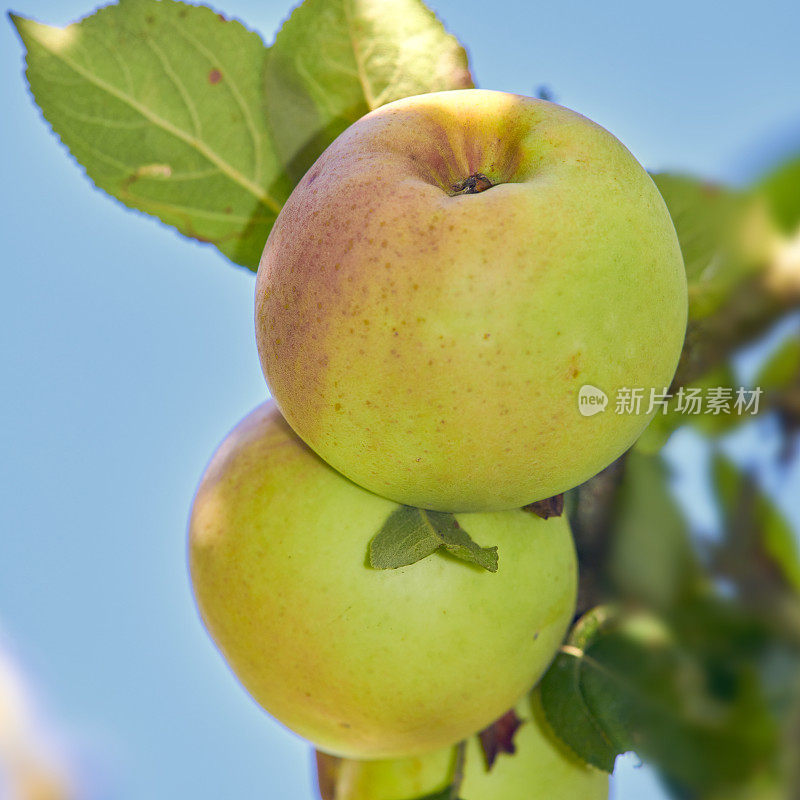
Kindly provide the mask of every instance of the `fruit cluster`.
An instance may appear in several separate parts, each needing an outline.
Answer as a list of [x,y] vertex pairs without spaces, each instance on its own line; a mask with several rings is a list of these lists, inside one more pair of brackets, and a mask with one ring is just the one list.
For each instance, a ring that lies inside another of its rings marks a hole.
[[[272,398],[241,421],[216,452],[197,491],[190,522],[191,574],[203,621],[236,675],[264,709],[324,752],[354,760],[337,766],[337,799],[414,797],[446,782],[454,748],[520,702],[519,751],[537,751],[524,763],[573,775],[575,797],[606,796],[607,780],[568,759],[523,700],[553,658],[575,611],[576,555],[565,515],[543,519],[522,507],[556,495],[590,478],[630,446],[649,421],[648,415],[580,414],[580,387],[666,389],[680,354],[686,322],[686,286],[681,255],[668,211],[649,176],[617,139],[596,124],[553,103],[492,91],[465,90],[410,97],[371,112],[339,136],[299,182],[270,231],[256,285],[256,338]],[[486,794],[472,743],[468,745],[462,796],[512,798],[517,784],[522,797],[561,797],[537,778],[497,771],[495,795]],[[385,537],[401,556],[396,564],[375,562],[369,545],[401,509],[420,509],[416,526],[397,524]],[[494,567],[470,562],[478,542],[498,549]],[[435,546],[418,534],[427,526]]]

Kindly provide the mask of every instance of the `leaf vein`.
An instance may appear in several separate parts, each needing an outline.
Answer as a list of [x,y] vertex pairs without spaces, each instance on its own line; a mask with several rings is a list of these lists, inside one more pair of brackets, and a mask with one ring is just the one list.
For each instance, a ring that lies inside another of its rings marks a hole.
[[[155,125],[196,150],[211,163],[215,165],[220,172],[249,192],[264,205],[277,214],[280,210],[281,205],[258,185],[241,173],[202,141],[184,131],[143,104],[136,98],[98,76],[93,74],[61,53],[48,50],[53,57],[58,58],[68,67],[83,77],[86,81],[126,104]],[[45,43],[40,40],[40,44],[46,48]]]
[[252,142],[255,165],[254,169],[256,182],[261,182],[263,169],[262,158],[262,136],[252,116],[250,107],[245,101],[236,82],[230,79],[231,72],[218,56],[201,42],[184,30],[176,26],[176,31],[202,54],[207,58],[210,64],[214,65],[218,64],[224,71],[225,75],[224,86],[230,92],[241,111],[248,129]]

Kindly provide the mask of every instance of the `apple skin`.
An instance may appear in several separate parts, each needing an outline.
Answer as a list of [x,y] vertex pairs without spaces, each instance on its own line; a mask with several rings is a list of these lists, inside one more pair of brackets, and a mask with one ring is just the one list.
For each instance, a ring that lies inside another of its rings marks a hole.
[[489,724],[528,691],[550,663],[572,617],[576,591],[576,557],[566,518],[544,520],[520,510],[460,515],[456,518],[477,543],[499,547],[499,570],[494,574],[438,552],[412,565],[394,570],[376,570],[366,565],[368,543],[397,505],[350,482],[323,462],[292,431],[271,402],[250,413],[228,436],[210,462],[196,494],[189,524],[191,579],[202,618],[228,664],[250,694],[279,721],[326,752],[360,758],[404,757],[451,745]]
[[[609,791],[609,775],[578,760],[554,735],[544,717],[536,692],[520,704],[516,710],[523,723],[515,735],[516,754],[499,754],[491,770],[486,769],[484,757],[477,737],[471,737],[466,744],[464,777],[458,796],[464,800],[607,800]],[[456,754],[455,748],[445,748],[436,752],[409,759],[364,761],[347,759],[338,763],[333,800],[413,800],[445,790],[452,777]]]
[[[494,91],[458,90],[401,99],[369,113],[337,138],[296,186],[272,229],[260,263],[256,289],[256,333],[261,364],[272,394],[290,425],[325,460],[354,481],[376,493],[408,505],[448,511],[496,510],[517,507],[558,494],[590,478],[626,450],[647,425],[649,389],[661,392],[671,383],[686,327],[687,291],[681,252],[668,210],[649,176],[617,138],[582,116],[552,103]],[[578,391],[586,383],[604,390],[610,399],[606,412],[587,418],[578,412]],[[622,387],[645,389],[645,406],[640,415],[615,413],[613,395]],[[480,172],[496,185],[476,194],[452,196],[452,185]]]

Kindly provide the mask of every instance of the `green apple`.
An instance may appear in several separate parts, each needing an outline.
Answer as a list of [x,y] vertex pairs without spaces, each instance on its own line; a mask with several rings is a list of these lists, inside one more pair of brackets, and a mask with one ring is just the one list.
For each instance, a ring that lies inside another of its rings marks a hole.
[[[518,706],[517,713],[523,721],[514,738],[516,753],[498,755],[492,769],[487,769],[478,738],[471,737],[466,744],[463,782],[457,796],[463,800],[607,800],[610,776],[580,761],[552,732],[543,716],[538,695],[534,695]],[[445,790],[452,780],[456,754],[456,748],[446,748],[420,757],[394,760],[343,760],[338,765],[332,797],[336,800],[413,800]]]
[[360,758],[409,756],[450,745],[484,727],[514,704],[537,680],[554,656],[574,612],[577,560],[566,518],[542,519],[520,510],[458,515],[457,520],[478,544],[499,546],[499,569],[495,574],[438,552],[410,566],[378,571],[365,563],[370,540],[398,505],[358,487],[328,466],[295,435],[272,403],[266,403],[242,420],[214,454],[197,491],[189,524],[191,577],[201,615],[213,639],[245,688],[272,716],[326,752]]
[[[270,390],[291,427],[324,459],[356,483],[403,504],[448,511],[480,511],[513,508],[560,493],[590,478],[627,449],[647,425],[650,389],[662,392],[671,382],[684,339],[688,296],[681,253],[668,210],[648,174],[614,136],[579,114],[549,102],[494,91],[462,90],[422,95],[393,102],[366,115],[338,137],[296,186],[270,233],[259,268],[256,292],[256,333],[261,362]],[[608,408],[592,417],[579,413],[579,390],[588,384],[608,395]],[[615,393],[623,388],[643,390],[644,403],[639,414],[615,413]]]

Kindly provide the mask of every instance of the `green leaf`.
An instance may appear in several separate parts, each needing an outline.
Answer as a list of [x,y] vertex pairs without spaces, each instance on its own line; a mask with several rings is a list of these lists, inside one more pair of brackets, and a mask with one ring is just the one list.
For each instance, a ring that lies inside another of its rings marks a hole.
[[759,191],[767,197],[773,219],[784,233],[791,234],[795,232],[800,224],[800,156],[778,167],[765,178],[758,187]]
[[720,555],[752,588],[758,581],[764,585],[760,593],[765,595],[773,587],[774,577],[769,569],[759,574],[755,570],[767,562],[777,569],[787,585],[800,593],[800,552],[795,534],[790,524],[772,500],[758,487],[753,478],[740,470],[732,461],[717,452],[714,457],[712,468],[715,489],[722,513],[726,521],[727,538],[720,547]]
[[472,87],[466,52],[453,36],[449,35],[433,13],[419,0],[306,0],[285,22],[268,54],[265,88],[268,118],[281,159],[296,183],[339,133],[368,112],[393,100],[422,93]]
[[754,384],[762,388],[767,392],[784,389],[789,386],[800,383],[800,336],[795,335],[788,338],[769,357],[759,372]]
[[131,207],[155,216],[187,236],[212,244],[235,263],[255,269],[270,228],[290,188],[277,160],[264,117],[263,80],[266,49],[258,35],[206,8],[168,0],[123,0],[63,29],[44,25],[16,15],[11,17],[27,50],[27,77],[35,99],[48,122],[96,186]]
[[[453,515],[441,512],[424,512],[428,514],[434,513],[441,516],[436,528],[445,549],[454,556],[466,562],[472,563],[485,569],[490,572],[496,572],[498,568],[498,550],[496,546],[488,547],[482,547],[476,544],[460,526]],[[452,521],[443,519],[451,516]]]
[[758,268],[758,261],[749,250],[759,251],[745,238],[745,229],[749,224],[748,217],[758,217],[758,206],[752,196],[690,177],[661,173],[652,176],[667,205],[675,226],[684,259],[689,291],[689,319],[700,319],[712,313],[722,305],[733,289]]
[[607,731],[593,708],[588,705],[583,693],[583,684],[586,666],[585,649],[613,617],[613,611],[605,607],[600,607],[587,613],[574,627],[565,646],[561,650],[541,682],[540,688],[542,704],[545,715],[554,732],[575,754],[586,762],[609,773],[613,772],[615,757],[629,748],[625,742],[615,741]]
[[610,546],[608,572],[618,594],[627,599],[645,602],[649,607],[666,608],[673,604],[693,586],[699,571],[693,552],[686,521],[668,485],[669,476],[662,460],[657,456],[647,456],[633,450],[626,459],[624,476],[617,494],[612,521],[614,535]]
[[381,529],[369,543],[369,564],[376,569],[394,569],[415,563],[442,548],[461,560],[477,565],[491,572],[496,572],[498,568],[497,547],[479,547],[461,527],[453,514],[445,512],[430,511],[408,506],[399,506],[389,517]]
[[601,666],[587,672],[584,690],[588,702],[594,709],[605,710],[604,725],[610,732],[629,736],[631,745],[642,758],[651,761],[676,782],[702,794],[719,785],[732,786],[759,768],[765,756],[775,744],[775,729],[757,683],[734,685],[732,696],[719,696],[709,691],[709,682],[714,676],[703,671],[703,663],[674,640],[674,634],[656,618],[641,617],[627,620],[592,644],[587,657]]
[[[796,683],[798,654],[776,638],[772,620],[759,619],[740,603],[729,598],[721,599],[704,593],[678,607],[669,617],[670,630],[692,668],[679,684],[680,701],[692,723],[689,732],[698,749],[694,755],[690,753],[677,765],[662,758],[662,765],[672,773],[672,778],[685,786],[703,789],[702,796],[726,798],[735,796],[732,791],[759,776],[779,770],[779,740],[788,707],[785,680],[790,685]],[[776,657],[785,664],[782,670],[775,668]]]
[[[718,786],[730,787],[759,770],[775,749],[777,731],[757,683],[746,678],[754,672],[735,671],[732,683],[718,680],[719,673],[710,672],[702,656],[684,647],[664,621],[650,614],[616,614],[603,607],[582,618],[540,684],[546,716],[556,734],[583,759],[610,772],[615,755],[631,749],[660,769],[674,783],[702,796]],[[692,621],[713,631],[714,618],[695,617]],[[728,646],[740,644],[726,639]]]

